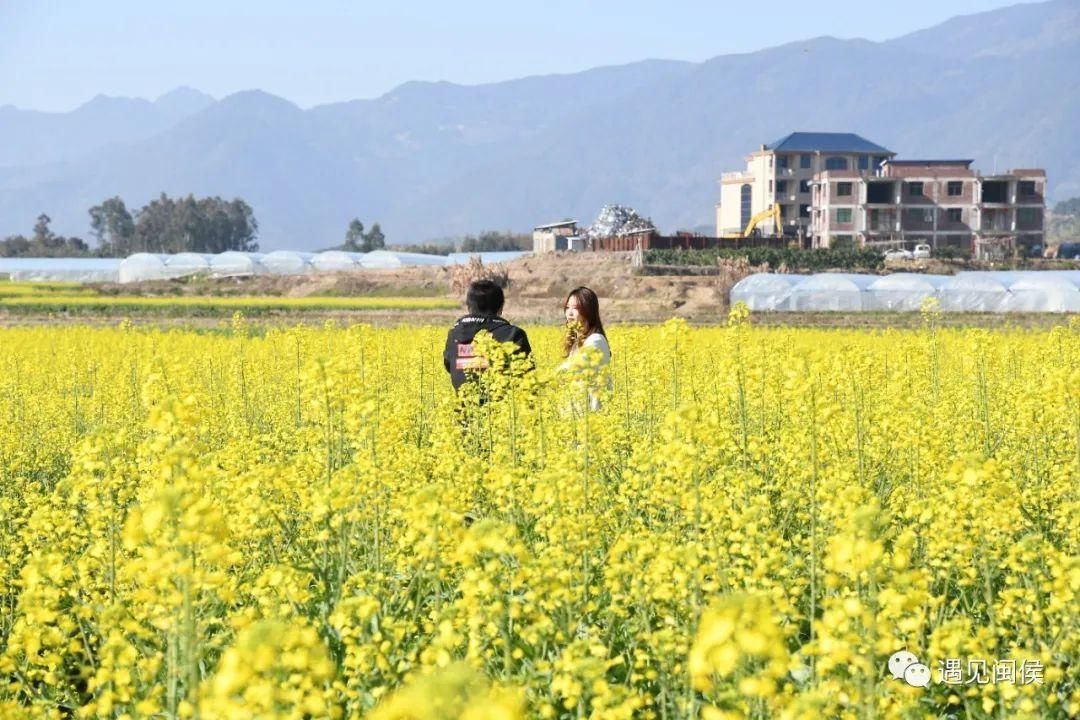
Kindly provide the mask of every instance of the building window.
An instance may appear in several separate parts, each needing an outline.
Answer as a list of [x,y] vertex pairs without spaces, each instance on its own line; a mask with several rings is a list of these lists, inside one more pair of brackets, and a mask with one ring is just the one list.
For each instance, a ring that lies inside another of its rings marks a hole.
[[903,225],[905,230],[918,229],[924,229],[932,223],[932,210],[929,219],[927,217],[927,210],[920,208],[907,208],[902,211],[902,217]]
[[1021,196],[1030,197],[1036,195],[1036,183],[1033,181],[1020,181],[1018,184],[1018,191]]
[[804,218],[810,218],[810,204],[801,204],[799,207],[799,217]]
[[892,182],[872,182],[867,185],[867,203],[891,204],[893,200],[894,187]]
[[914,196],[922,196],[924,188],[924,183],[919,181],[915,181],[908,183],[909,195]]
[[849,208],[838,208],[835,212],[835,221],[838,223],[850,223],[852,219],[852,210]]
[[947,195],[954,197],[962,195],[963,189],[963,183],[960,181],[949,181],[947,184]]
[[743,184],[741,188],[740,197],[741,202],[740,211],[741,216],[740,227],[745,228],[748,224],[752,215],[752,186],[749,184]]
[[1036,208],[1026,207],[1028,208],[1017,208],[1017,223],[1024,225],[1032,225],[1038,222],[1038,212]]
[[788,168],[788,156],[784,155],[777,155],[777,168]]
[[826,159],[825,166],[825,170],[844,170],[848,169],[848,162],[846,158],[842,157],[830,157]]
[[870,157],[865,155],[860,155],[858,158],[858,170],[865,170],[869,169]]
[[773,194],[773,180],[769,180],[768,183],[768,190],[769,194]]
[[811,156],[807,154],[800,155],[800,168],[807,169],[811,168]]
[[963,210],[960,208],[949,208],[947,211],[947,218],[950,223],[961,223],[963,220]]
[[853,187],[852,183],[848,182],[841,182],[837,184],[837,196],[851,196],[852,194]]
[[927,224],[931,224],[933,221],[933,211],[930,209],[924,209],[922,212],[922,219],[923,223]]
[[787,190],[787,180],[776,180],[776,193],[780,195],[786,194]]
[[806,193],[810,192],[810,181],[807,179],[801,179],[799,185],[799,193]]
[[981,201],[984,203],[1008,203],[1008,183],[1004,181],[991,181],[987,180],[982,183]]

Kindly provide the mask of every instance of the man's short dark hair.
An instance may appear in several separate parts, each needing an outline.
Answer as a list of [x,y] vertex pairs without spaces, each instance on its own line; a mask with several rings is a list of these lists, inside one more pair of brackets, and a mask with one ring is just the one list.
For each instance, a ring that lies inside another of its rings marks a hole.
[[503,307],[505,300],[502,288],[491,280],[480,280],[471,283],[467,293],[466,300],[469,312],[474,315],[487,316],[499,315]]

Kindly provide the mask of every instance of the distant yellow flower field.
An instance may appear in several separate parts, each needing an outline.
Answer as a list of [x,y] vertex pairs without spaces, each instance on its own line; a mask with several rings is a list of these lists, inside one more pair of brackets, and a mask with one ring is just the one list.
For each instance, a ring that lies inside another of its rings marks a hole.
[[[682,323],[610,329],[612,385],[590,372],[559,372],[559,329],[530,329],[537,370],[486,377],[458,404],[441,363],[446,328],[255,327],[240,317],[217,332],[87,327],[0,329],[0,717],[233,718],[1070,718],[1080,713],[1080,323],[1047,331],[940,330],[931,311],[922,330],[875,332],[752,328],[738,311],[729,327],[693,329]],[[322,299],[138,298],[137,303],[310,304]],[[601,412],[583,413],[592,392],[605,394]]]
[[27,297],[31,296],[38,297],[53,296],[58,294],[67,296],[76,295],[94,295],[95,291],[75,282],[19,282],[0,280],[0,299],[15,297]]
[[396,310],[434,310],[459,308],[461,304],[451,299],[434,297],[333,297],[215,296],[182,296],[172,297],[150,296],[109,296],[92,294],[30,293],[25,291],[5,297],[4,288],[0,285],[0,310],[18,311],[119,312],[148,312],[171,311],[181,314],[229,314],[236,311],[255,313],[271,311]]

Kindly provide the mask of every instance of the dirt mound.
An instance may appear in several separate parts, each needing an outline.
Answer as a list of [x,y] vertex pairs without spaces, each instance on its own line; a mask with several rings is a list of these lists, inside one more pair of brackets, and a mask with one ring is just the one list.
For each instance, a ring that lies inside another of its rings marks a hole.
[[440,297],[447,295],[449,287],[449,268],[428,266],[396,269],[376,269],[348,272],[295,275],[263,275],[251,277],[211,278],[200,276],[122,284],[116,283],[101,283],[93,286],[105,295],[142,296],[275,296],[297,297],[318,296],[350,297],[357,296]]
[[[561,322],[562,304],[570,290],[583,285],[594,289],[602,299],[605,321],[654,321],[676,315],[702,321],[722,317],[726,307],[726,295],[717,276],[667,275],[650,276],[636,273],[632,263],[633,253],[552,253],[519,259],[501,266],[508,274],[507,315],[528,322]],[[405,268],[290,276],[267,276],[216,279],[201,277],[127,284],[102,284],[97,286],[103,294],[145,296],[219,296],[252,295],[299,297],[315,296],[448,297],[463,301],[462,293],[452,291],[452,268],[427,266]]]

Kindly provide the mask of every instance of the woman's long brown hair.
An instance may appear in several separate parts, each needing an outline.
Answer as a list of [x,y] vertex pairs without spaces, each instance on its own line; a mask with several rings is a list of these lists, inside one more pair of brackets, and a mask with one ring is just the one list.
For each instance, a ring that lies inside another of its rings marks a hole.
[[572,297],[578,300],[578,310],[581,321],[581,332],[580,337],[572,330],[567,332],[564,342],[564,355],[568,356],[572,350],[579,346],[591,333],[597,333],[606,336],[600,316],[598,295],[589,288],[583,286],[573,289],[568,295],[563,305],[564,312]]

